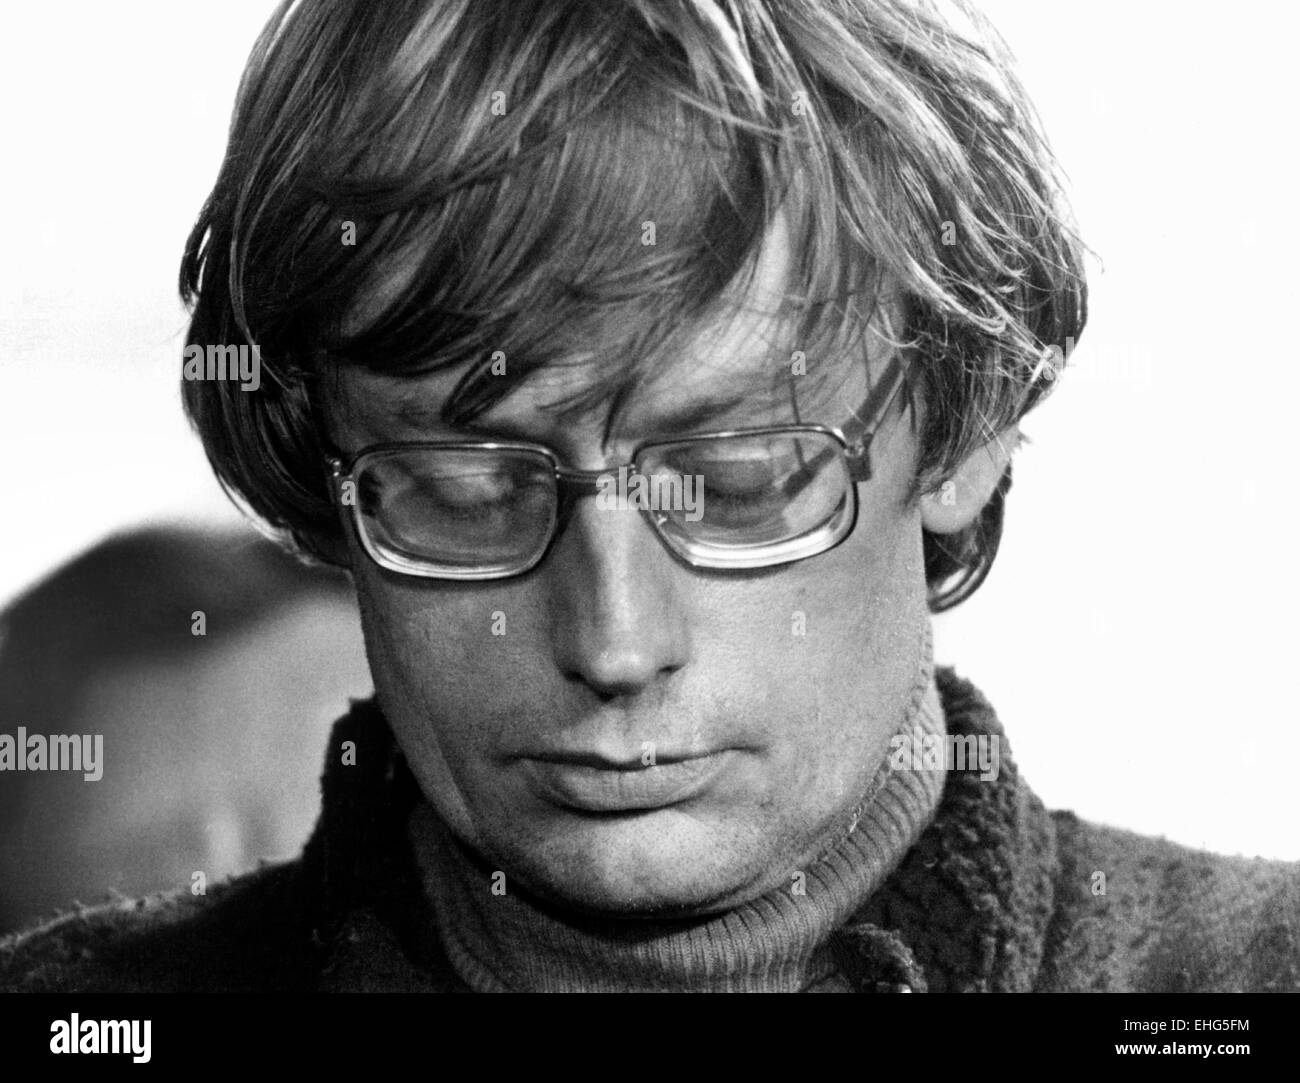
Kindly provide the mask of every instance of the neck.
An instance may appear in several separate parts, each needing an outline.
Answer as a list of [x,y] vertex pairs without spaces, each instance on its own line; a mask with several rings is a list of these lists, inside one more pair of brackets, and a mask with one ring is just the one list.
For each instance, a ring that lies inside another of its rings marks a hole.
[[[826,941],[880,886],[932,818],[943,786],[943,772],[890,770],[888,757],[880,764],[861,802],[829,832],[821,856],[788,883],[723,913],[693,918],[657,920],[578,916],[522,893],[512,884],[504,895],[490,891],[492,871],[450,834],[427,801],[418,802],[408,827],[425,888],[433,904],[443,949],[464,982],[476,991],[585,991],[672,990],[693,991],[795,991],[834,984],[834,968]],[[927,624],[922,665],[895,732],[942,734],[945,721],[934,678]]]

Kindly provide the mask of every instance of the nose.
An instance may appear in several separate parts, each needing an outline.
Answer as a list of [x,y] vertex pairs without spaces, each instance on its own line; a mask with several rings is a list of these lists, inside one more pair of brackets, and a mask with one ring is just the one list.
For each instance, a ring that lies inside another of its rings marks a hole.
[[686,604],[690,573],[675,562],[638,510],[601,508],[593,498],[575,501],[572,511],[545,564],[551,592],[551,640],[554,662],[566,676],[582,681],[603,698],[638,694],[685,665],[692,654],[691,627]]

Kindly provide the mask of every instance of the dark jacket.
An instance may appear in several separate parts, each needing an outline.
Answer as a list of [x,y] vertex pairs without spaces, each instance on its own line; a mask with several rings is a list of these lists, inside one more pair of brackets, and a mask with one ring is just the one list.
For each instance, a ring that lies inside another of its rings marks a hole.
[[[835,955],[847,984],[862,991],[1245,991],[1300,991],[1300,865],[1220,856],[1081,821],[1069,812],[1047,813],[1004,754],[996,782],[980,782],[976,773],[949,772],[937,816],[886,882],[833,938]],[[365,701],[337,723],[330,748],[356,741],[356,766],[328,765],[323,780],[323,811],[300,858],[241,876],[195,897],[186,891],[76,911],[0,941],[0,989],[31,991],[417,990],[450,991],[463,988],[438,946],[429,902],[417,879],[404,825],[419,792],[374,701]],[[994,712],[975,687],[942,668],[937,676],[950,733],[1003,734]]]

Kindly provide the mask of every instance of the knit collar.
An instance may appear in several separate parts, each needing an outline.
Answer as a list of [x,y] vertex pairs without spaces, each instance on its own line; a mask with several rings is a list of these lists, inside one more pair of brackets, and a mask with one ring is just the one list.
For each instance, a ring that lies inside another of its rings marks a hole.
[[[828,891],[820,898],[833,903],[824,924],[835,926],[834,909],[850,894],[863,901],[801,964],[767,971],[764,977],[829,990],[888,991],[1027,990],[1033,987],[1047,937],[1057,865],[1053,825],[1037,799],[1020,780],[994,712],[978,691],[946,669],[937,669],[935,682],[949,734],[997,737],[1002,742],[998,778],[982,781],[978,769],[945,772],[942,798],[930,824],[916,837],[895,869],[875,889],[870,876],[865,891]],[[439,916],[407,837],[413,811],[424,802],[375,702],[363,701],[337,724],[329,746],[322,815],[302,859],[306,897],[312,900],[322,990],[446,990],[466,988],[463,956],[454,965],[439,933]],[[823,918],[797,929],[801,945],[822,936]],[[849,838],[869,839],[862,822]]]
[[848,927],[857,945],[868,945],[865,959],[848,959],[847,968],[857,974],[859,987],[879,972],[879,942],[882,937],[899,949],[888,954],[886,971],[918,992],[1024,992],[1033,990],[1049,940],[1068,930],[1048,929],[1055,909],[1055,886],[1060,870],[1054,822],[1036,795],[1020,777],[1002,727],[987,699],[969,682],[940,667],[937,676],[950,738],[982,737],[999,741],[1000,761],[996,779],[986,780],[978,767],[948,771],[939,813],[880,891],[857,912]]

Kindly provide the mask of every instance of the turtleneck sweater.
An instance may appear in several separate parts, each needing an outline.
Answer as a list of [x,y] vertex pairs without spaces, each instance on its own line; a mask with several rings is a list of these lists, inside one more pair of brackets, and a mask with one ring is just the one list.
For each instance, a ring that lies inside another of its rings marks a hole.
[[[492,868],[453,837],[427,801],[418,802],[411,815],[408,831],[425,891],[432,904],[443,951],[462,981],[474,991],[838,991],[843,982],[828,940],[887,878],[932,819],[945,783],[942,770],[894,770],[886,753],[857,806],[831,826],[816,859],[784,885],[726,911],[700,917],[667,919],[584,916],[548,904],[510,885],[505,895],[491,892]],[[929,622],[922,634],[921,664],[894,733],[908,737],[944,734],[944,717],[934,673]]]
[[[1300,866],[1290,863],[1214,855],[1083,821],[1069,812],[1047,812],[1018,773],[996,714],[977,689],[947,668],[935,670],[947,737],[1003,742],[999,768],[991,779],[971,767],[946,770],[939,807],[899,862],[894,842],[867,825],[883,821],[872,808],[852,832],[877,841],[862,852],[843,897],[870,895],[793,973],[789,987],[856,992],[1074,992],[1102,990],[1144,992],[1300,991]],[[357,701],[337,723],[327,749],[320,820],[301,858],[256,870],[195,896],[186,888],[149,898],[116,900],[63,915],[0,941],[0,990],[78,993],[464,991],[469,981],[486,988],[525,987],[512,967],[519,953],[465,933],[452,907],[435,914],[435,899],[443,897],[417,869],[410,828],[413,811],[425,801],[376,700]],[[798,954],[800,932],[775,933],[763,914],[789,913],[778,900],[736,908],[749,918],[737,939],[724,923],[721,934],[750,979],[717,987],[777,987],[754,977],[744,960],[782,957],[769,946],[779,941]],[[621,987],[636,986],[621,965],[592,967]],[[440,921],[457,927],[446,939],[461,960],[453,966],[439,931]],[[659,941],[679,945],[689,926],[681,922]],[[832,906],[807,926],[836,924]],[[1108,872],[1105,894],[1094,892],[1098,869]],[[712,974],[729,973],[714,948]],[[833,955],[836,971],[823,977],[823,956]],[[874,891],[879,869],[897,862]],[[518,927],[531,934],[536,925],[525,917]],[[551,961],[552,951],[521,953]]]

